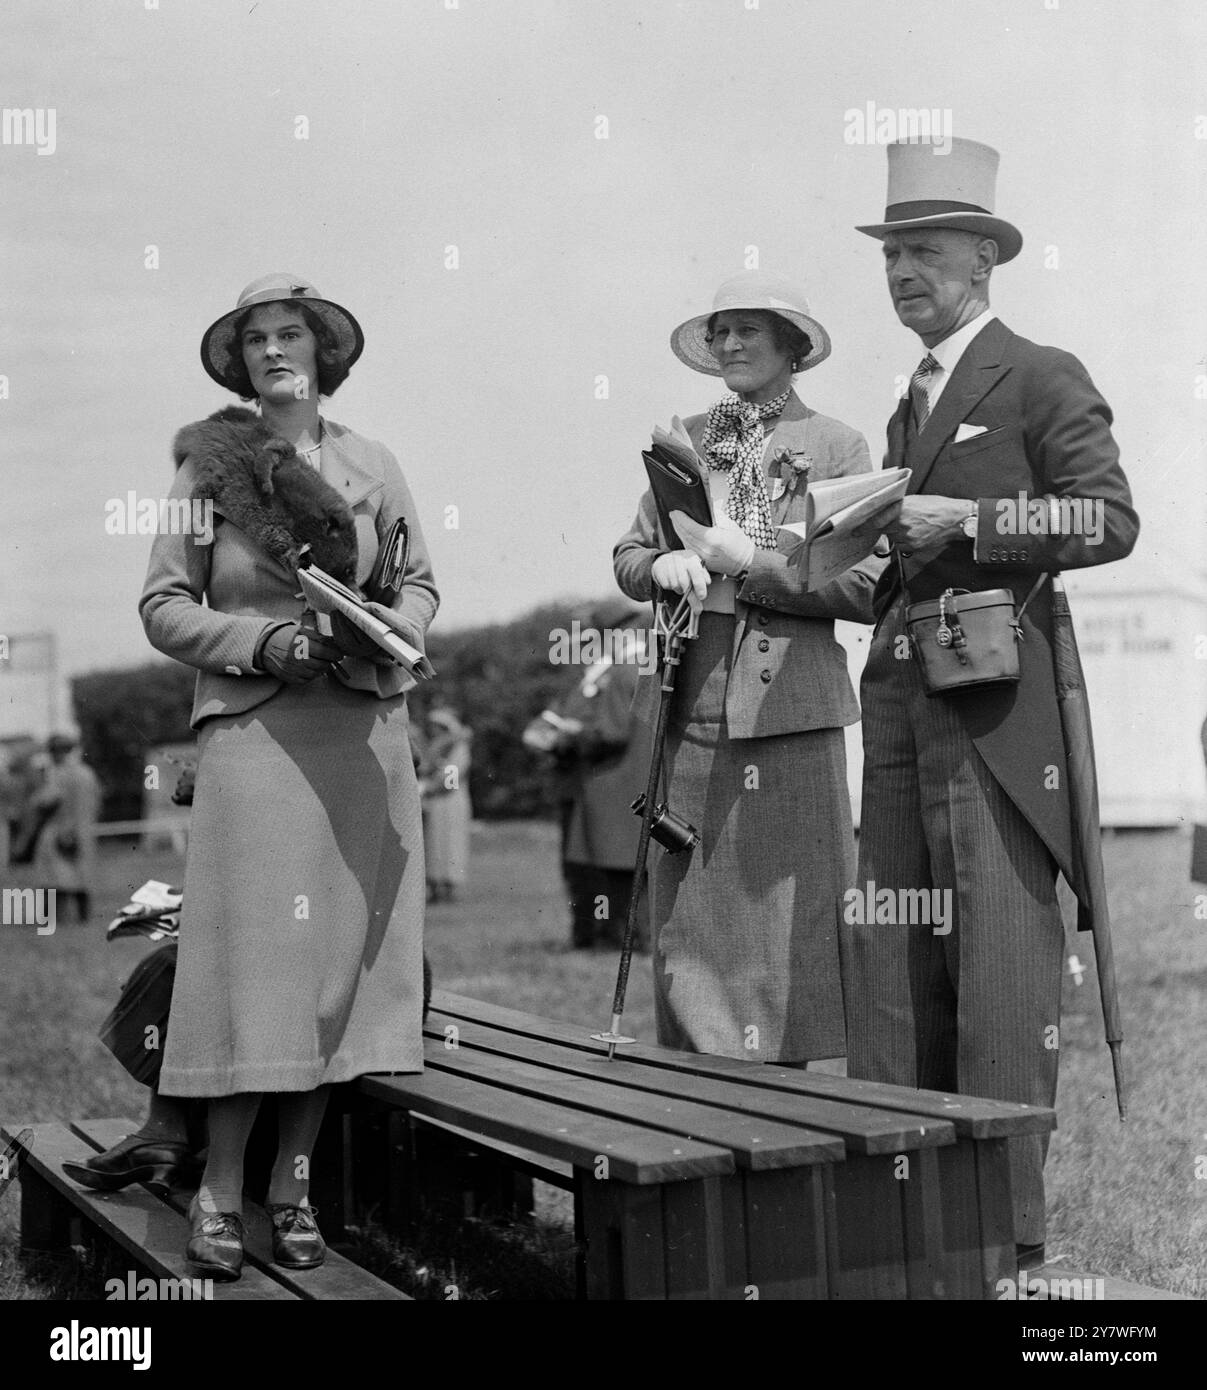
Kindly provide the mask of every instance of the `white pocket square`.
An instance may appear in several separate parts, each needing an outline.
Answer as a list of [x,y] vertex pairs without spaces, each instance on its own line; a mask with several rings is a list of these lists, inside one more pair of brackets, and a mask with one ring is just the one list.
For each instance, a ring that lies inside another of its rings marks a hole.
[[987,427],[965,423],[961,423],[958,427],[953,442],[957,444],[978,436],[987,432]]

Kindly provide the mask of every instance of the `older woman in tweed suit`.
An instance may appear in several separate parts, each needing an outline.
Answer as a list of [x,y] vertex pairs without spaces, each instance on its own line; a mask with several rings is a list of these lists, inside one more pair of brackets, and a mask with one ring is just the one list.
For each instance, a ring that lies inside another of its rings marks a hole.
[[415,681],[346,624],[323,637],[305,613],[295,569],[273,552],[281,518],[245,505],[245,453],[263,449],[263,435],[287,441],[290,465],[312,483],[313,515],[296,510],[285,517],[288,543],[306,534],[331,543],[332,564],[347,560],[347,582],[368,584],[382,540],[401,517],[409,528],[409,553],[398,552],[397,586],[367,594],[401,635],[420,650],[438,600],[410,492],[390,451],[319,415],[318,398],[337,389],[364,344],[353,316],[296,276],[275,274],[253,284],[203,338],[202,358],[209,375],[246,399],[258,398],[260,417],[236,410],[189,428],[178,438],[175,498],[210,497],[217,517],[211,544],[188,534],[159,534],[154,543],[140,610],[149,639],[160,651],[199,669],[192,724],[201,734],[176,983],[160,1086],[165,1095],[209,1097],[210,1157],[191,1214],[190,1261],[213,1276],[238,1277],[242,1259],[242,1154],[263,1093],[276,1092],[280,1143],[268,1190],[275,1261],[301,1269],[321,1262],[325,1250],[307,1198],[309,1160],[330,1086],[365,1073],[422,1070],[421,998],[424,873],[419,794],[410,750],[405,692]]
[[[805,592],[798,571],[775,548],[776,526],[803,518],[807,480],[871,470],[867,444],[856,431],[805,406],[792,387],[793,375],[818,365],[830,353],[829,339],[796,284],[763,272],[746,272],[721,285],[712,311],[683,323],[671,337],[675,355],[698,372],[722,376],[733,394],[684,424],[708,468],[716,525],[703,529],[677,511],[671,519],[686,548],[672,551],[660,531],[651,494],[643,496],[634,524],[613,552],[617,583],[632,598],[649,599],[662,590],[690,594],[699,614],[699,635],[687,642],[670,715],[667,753],[669,804],[699,829],[703,840],[691,854],[669,856],[655,848],[650,880],[658,1039],[667,1046],[771,1062],[803,1063],[846,1053],[837,930],[837,907],[853,876],[853,836],[846,776],[843,727],[860,718],[842,650],[834,638],[834,618],[867,622],[878,562],[863,564],[816,593]],[[636,698],[647,717],[654,717],[657,681],[645,680]]]

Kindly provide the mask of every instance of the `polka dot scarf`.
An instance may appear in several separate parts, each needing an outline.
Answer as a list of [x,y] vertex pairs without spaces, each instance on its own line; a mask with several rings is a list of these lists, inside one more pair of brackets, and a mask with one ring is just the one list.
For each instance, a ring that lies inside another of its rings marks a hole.
[[763,421],[780,415],[792,394],[790,388],[775,398],[762,404],[747,402],[736,394],[727,395],[710,407],[703,445],[710,468],[731,473],[726,509],[731,518],[759,549],[776,549],[776,540],[770,517],[770,506],[762,470],[765,435]]

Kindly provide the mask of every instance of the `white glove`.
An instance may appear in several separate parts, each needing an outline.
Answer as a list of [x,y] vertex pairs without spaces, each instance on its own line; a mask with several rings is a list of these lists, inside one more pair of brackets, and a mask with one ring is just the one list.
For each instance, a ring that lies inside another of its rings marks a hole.
[[678,510],[670,513],[670,520],[689,551],[695,554],[709,571],[732,577],[749,568],[756,550],[754,543],[728,515],[721,511],[713,527],[703,527]]
[[711,577],[698,556],[687,550],[678,550],[659,555],[655,560],[651,571],[654,582],[662,588],[688,595],[691,611],[695,614],[701,611]]

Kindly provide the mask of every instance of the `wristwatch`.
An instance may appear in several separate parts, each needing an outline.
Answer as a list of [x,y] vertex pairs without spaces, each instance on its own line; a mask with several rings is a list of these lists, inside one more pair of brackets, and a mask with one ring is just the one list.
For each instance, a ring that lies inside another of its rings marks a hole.
[[961,529],[965,537],[972,541],[976,540],[978,528],[979,508],[978,503],[974,502],[969,513],[961,522]]

